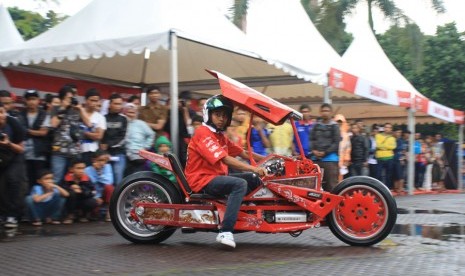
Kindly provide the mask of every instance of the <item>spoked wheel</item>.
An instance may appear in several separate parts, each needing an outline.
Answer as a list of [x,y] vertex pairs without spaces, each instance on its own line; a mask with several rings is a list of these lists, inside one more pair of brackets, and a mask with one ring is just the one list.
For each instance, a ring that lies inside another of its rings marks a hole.
[[383,240],[391,231],[396,222],[397,214],[397,209],[395,201],[387,187],[377,180],[370,177],[359,176],[345,179],[331,192],[344,197],[340,204],[327,216],[328,225],[334,235],[347,244],[357,246],[369,246],[377,243]]
[[150,172],[138,172],[124,179],[120,186],[113,193],[110,204],[110,214],[112,222],[117,231],[126,239],[134,243],[148,244],[149,243],[159,243],[170,237],[176,230],[176,228],[160,225],[146,225],[132,217],[131,213],[138,202],[163,203],[181,203],[180,197],[175,187],[166,179]]

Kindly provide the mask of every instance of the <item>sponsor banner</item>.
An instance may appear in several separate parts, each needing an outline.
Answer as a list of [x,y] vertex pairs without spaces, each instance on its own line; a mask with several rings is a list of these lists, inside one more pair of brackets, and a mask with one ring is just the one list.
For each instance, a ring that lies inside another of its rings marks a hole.
[[353,94],[355,93],[355,89],[357,82],[358,78],[355,76],[339,70],[335,69],[336,68],[331,68],[329,74],[329,83],[331,87],[340,89]]
[[428,107],[428,114],[437,118],[439,118],[449,122],[456,123],[456,115],[455,111],[451,108],[445,106],[433,101],[430,101]]
[[118,85],[105,84],[94,82],[74,79],[70,78],[58,77],[34,73],[18,71],[4,68],[0,70],[0,89],[4,89],[16,94],[18,96],[22,96],[25,89],[37,89],[42,96],[48,93],[57,93],[61,87],[67,84],[75,84],[78,89],[78,94],[82,97],[85,93],[85,91],[91,88],[96,88],[101,92],[102,98],[108,98],[113,93],[117,93],[121,94],[123,98],[127,98],[132,95],[139,94],[141,90],[136,88],[117,86]]
[[414,100],[415,110],[425,112],[423,113],[428,113],[428,108],[429,100],[428,98],[417,95],[416,94]]
[[459,124],[463,124],[465,120],[464,121],[464,117],[465,113],[462,111],[456,110],[452,110],[454,111],[454,115],[455,123]]
[[411,93],[409,92],[401,91],[397,91],[399,106],[404,107],[411,107]]
[[379,102],[396,106],[398,106],[399,102],[398,98],[397,91],[383,87],[377,85],[371,82],[364,79],[359,78],[356,86],[355,93],[357,95]]

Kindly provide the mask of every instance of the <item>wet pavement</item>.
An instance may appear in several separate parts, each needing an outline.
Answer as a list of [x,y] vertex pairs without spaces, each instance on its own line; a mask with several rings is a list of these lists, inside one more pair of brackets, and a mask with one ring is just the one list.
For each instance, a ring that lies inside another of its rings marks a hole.
[[226,250],[214,242],[215,233],[205,233],[183,234],[179,231],[161,245],[135,245],[128,242],[118,235],[110,223],[101,222],[79,223],[70,226],[60,225],[45,225],[37,229],[24,223],[15,231],[0,230],[0,275],[362,275],[465,275],[465,194],[439,194],[395,197],[400,211],[393,232],[383,242],[371,247],[351,247],[341,242],[325,227],[305,231],[301,236],[294,238],[287,234],[268,234],[246,233],[235,235],[238,246],[235,250]]

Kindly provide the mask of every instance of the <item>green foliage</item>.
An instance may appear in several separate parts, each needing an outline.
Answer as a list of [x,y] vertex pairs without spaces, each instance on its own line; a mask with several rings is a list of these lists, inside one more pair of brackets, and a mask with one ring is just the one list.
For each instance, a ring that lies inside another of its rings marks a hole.
[[234,3],[230,10],[232,13],[232,22],[240,29],[244,31],[246,30],[246,19],[248,7],[248,0],[234,0]]
[[458,140],[458,128],[456,124],[451,123],[448,123],[444,124],[418,124],[415,128],[416,132],[420,133],[424,136],[428,135],[432,135],[432,136],[438,133],[442,134],[443,137],[449,139],[454,140]]
[[317,5],[309,5],[302,0],[305,9],[314,23],[316,27],[329,44],[341,55],[343,54],[350,44],[352,40],[352,35],[345,32],[345,27],[346,25],[343,20],[343,11],[339,2],[332,0],[323,0]]
[[426,39],[424,53],[424,62],[425,66],[417,78],[413,82],[414,86],[431,99],[446,106],[461,110],[465,110],[465,97],[463,97],[465,90],[465,61],[465,33],[458,33],[455,23],[449,23],[444,26],[438,27],[436,36],[431,36]]
[[20,9],[16,7],[11,8],[7,8],[16,26],[23,38],[27,40],[36,36],[55,26],[68,17],[66,16],[58,16],[55,12],[50,10],[47,14],[45,18],[38,13],[33,12]]
[[395,66],[407,79],[412,80],[423,70],[423,50],[425,41],[425,37],[416,24],[409,24],[403,28],[395,25],[391,27],[388,31],[381,35],[377,35],[377,40],[391,61]]
[[[393,26],[386,33],[377,36],[380,44],[391,61],[404,76],[423,94],[432,100],[448,107],[460,110],[465,110],[465,99],[463,95],[465,91],[465,76],[463,73],[465,69],[465,33],[459,33],[456,28],[455,24],[452,23],[438,28],[435,36],[426,36],[422,34],[416,25],[412,24],[403,27]],[[458,135],[456,125],[452,124],[445,124],[443,125],[429,125],[419,126],[418,132],[426,134],[441,133],[446,137],[456,140]]]

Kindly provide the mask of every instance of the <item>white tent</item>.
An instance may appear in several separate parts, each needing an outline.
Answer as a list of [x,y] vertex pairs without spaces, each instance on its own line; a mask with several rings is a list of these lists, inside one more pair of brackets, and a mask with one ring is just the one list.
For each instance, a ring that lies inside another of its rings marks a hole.
[[[265,87],[253,83],[249,85],[271,97],[296,108],[303,103],[314,105],[319,105],[324,101],[328,103],[328,99],[324,99],[326,79],[331,66],[339,63],[341,58],[337,53],[327,42],[318,31],[304,10],[299,0],[250,0],[247,18],[247,36],[259,52],[267,58],[268,62],[280,67],[287,71],[292,72],[293,68],[287,65],[291,64],[307,74],[305,78],[313,83],[303,81],[298,84],[284,85],[270,81]],[[370,100],[338,89],[333,89],[331,93],[331,100],[336,111],[351,119],[362,119],[368,124],[385,122],[400,123],[405,123],[408,114],[406,110]],[[431,117],[424,114],[419,114],[419,123],[431,122]],[[211,94],[211,91],[202,90],[201,93]]]
[[[419,113],[423,113],[445,121],[459,124],[459,145],[463,144],[463,131],[464,113],[441,105],[428,99],[415,89],[395,67],[386,55],[377,41],[368,24],[363,27],[359,28],[354,35],[354,39],[352,43],[346,51],[338,64],[334,65],[330,72],[330,84],[334,87],[344,90],[348,92],[391,105],[396,106],[410,107],[408,124],[410,132],[415,133],[415,112]],[[409,149],[409,170],[414,171],[414,138],[411,134]],[[459,162],[458,178],[459,188],[462,189],[461,166],[461,161],[462,155],[458,154]],[[413,174],[409,174],[408,185],[412,194],[413,192]]]
[[248,9],[246,33],[250,40],[256,47],[259,52],[267,58],[269,62],[292,72],[292,68],[287,68],[286,63],[302,69],[308,73],[308,77],[303,76],[305,80],[315,83],[324,84],[327,78],[327,73],[331,65],[336,63],[340,59],[339,55],[332,47],[322,36],[311,21],[301,4],[299,0],[250,0]]
[[[294,82],[296,78],[268,64],[255,53],[242,32],[238,29],[217,9],[215,0],[200,0],[196,1],[182,0],[94,0],[89,5],[72,17],[45,33],[24,43],[20,48],[14,50],[0,51],[0,65],[5,66],[20,66],[35,70],[34,72],[52,71],[58,74],[71,74],[82,79],[91,80],[98,79],[131,86],[155,83],[165,87],[169,84],[172,102],[172,118],[177,116],[177,101],[178,81],[185,87],[195,87],[199,85],[219,85],[203,69],[214,69],[248,84],[249,78],[259,82],[261,78],[268,80],[276,79],[281,82]],[[177,144],[177,120],[171,120],[171,127],[175,153]]]
[[391,62],[382,49],[368,25],[362,25],[354,35],[354,40],[344,54],[340,62],[335,64],[330,73],[331,83],[333,87],[341,89],[360,96],[391,105],[398,106],[409,107],[413,104],[416,110],[445,121],[455,123],[463,123],[463,112],[452,109],[431,101],[415,89],[411,84],[395,67]]
[[0,49],[6,49],[15,47],[25,42],[22,37],[16,28],[12,19],[6,7],[0,4],[0,34],[1,40],[0,45]]
[[[72,73],[78,75],[117,81],[131,85],[143,83],[170,83],[170,69],[171,49],[177,49],[178,78],[179,82],[192,82],[200,80],[213,80],[204,72],[204,68],[215,68],[235,78],[248,77],[284,77],[289,75],[261,60],[247,41],[244,34],[231,23],[217,8],[215,1],[207,0],[192,1],[182,0],[95,0],[75,15],[43,34],[26,42],[22,48],[12,51],[0,52],[0,62],[2,66],[15,65],[28,65],[34,68],[49,69],[58,72]],[[178,36],[178,40],[170,40],[171,36]]]

